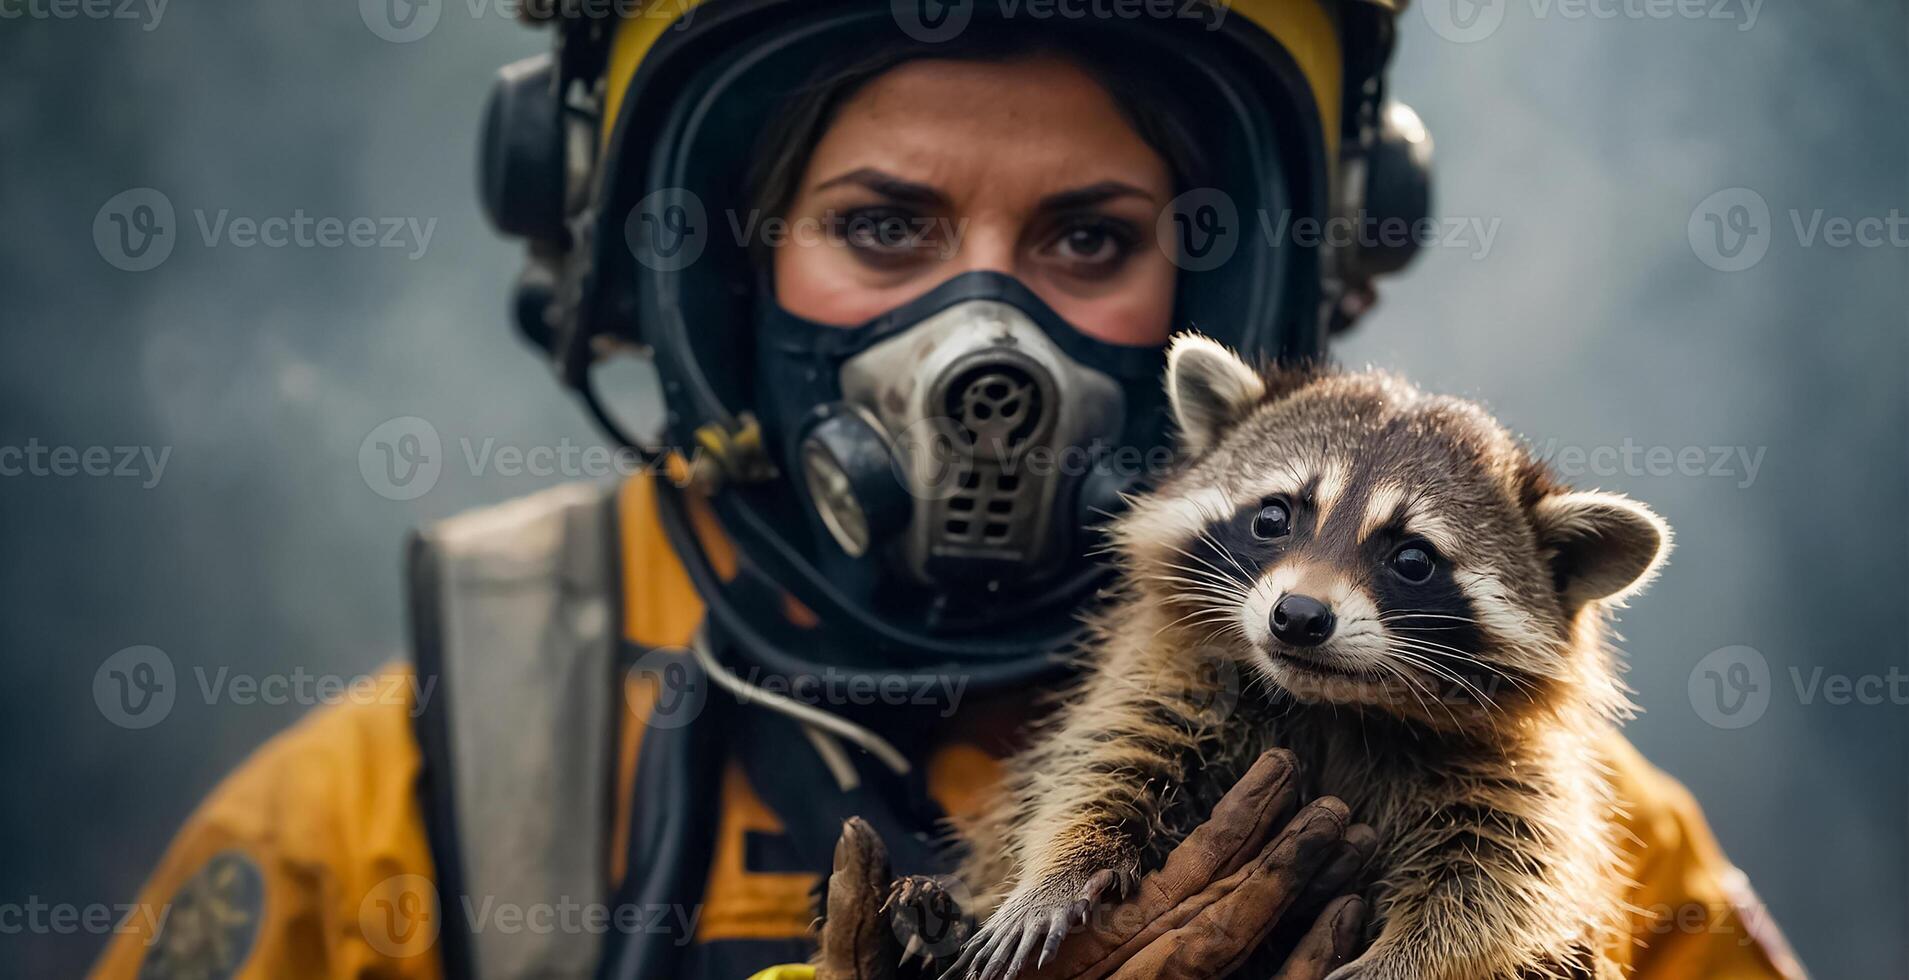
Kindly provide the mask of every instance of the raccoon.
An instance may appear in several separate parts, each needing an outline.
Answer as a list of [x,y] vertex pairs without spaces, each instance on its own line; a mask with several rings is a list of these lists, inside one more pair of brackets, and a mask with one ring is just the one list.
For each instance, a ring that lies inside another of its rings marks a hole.
[[1182,334],[1169,349],[1167,391],[1188,464],[1130,507],[1112,532],[1123,581],[1085,644],[1082,675],[1031,747],[1010,761],[999,805],[964,833],[970,852],[959,875],[987,919],[959,960],[973,977],[1010,977],[1049,954],[1086,910],[1157,866],[1263,750],[1288,748],[1304,763],[1308,790],[1342,799],[1381,839],[1370,873],[1371,947],[1328,980],[1476,980],[1620,975],[1605,950],[1623,934],[1614,799],[1597,747],[1630,711],[1606,635],[1607,612],[1654,576],[1669,549],[1670,529],[1648,508],[1618,495],[1569,490],[1480,406],[1426,393],[1387,373],[1254,369],[1208,338]]

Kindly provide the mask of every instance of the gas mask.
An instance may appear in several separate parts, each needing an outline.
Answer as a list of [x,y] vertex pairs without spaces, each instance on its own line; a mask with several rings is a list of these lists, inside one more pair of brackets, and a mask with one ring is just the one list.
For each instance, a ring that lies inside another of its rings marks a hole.
[[983,596],[1054,579],[1084,560],[1091,526],[1118,507],[1121,494],[1145,477],[1144,452],[1163,453],[1159,378],[1162,348],[1112,345],[1079,333],[1017,280],[999,273],[971,271],[864,325],[846,328],[813,323],[765,302],[758,323],[756,390],[765,428],[827,549],[865,569],[872,564],[940,594]]

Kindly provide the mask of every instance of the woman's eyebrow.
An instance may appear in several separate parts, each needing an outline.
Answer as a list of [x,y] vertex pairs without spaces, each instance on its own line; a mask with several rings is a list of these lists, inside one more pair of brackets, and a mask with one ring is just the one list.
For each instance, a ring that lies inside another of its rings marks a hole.
[[1055,193],[1040,200],[1040,209],[1046,211],[1064,211],[1085,209],[1123,197],[1136,196],[1151,201],[1155,200],[1153,194],[1139,187],[1122,182],[1110,180]]
[[844,173],[816,185],[815,190],[822,190],[846,184],[858,185],[893,200],[932,206],[946,206],[949,202],[947,197],[937,189],[929,185],[905,179],[878,169],[864,167]]

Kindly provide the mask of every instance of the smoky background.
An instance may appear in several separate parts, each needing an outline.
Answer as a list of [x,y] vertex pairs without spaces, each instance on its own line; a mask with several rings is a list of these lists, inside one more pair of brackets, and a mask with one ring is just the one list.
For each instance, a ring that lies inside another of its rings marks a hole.
[[[435,27],[408,44],[381,37],[369,7],[346,2],[177,3],[140,21],[13,17],[0,24],[0,216],[0,446],[171,447],[160,479],[0,476],[0,649],[7,677],[0,719],[0,904],[129,902],[190,809],[260,742],[304,714],[302,705],[203,703],[196,672],[355,674],[404,655],[400,548],[410,527],[563,480],[468,466],[467,455],[502,446],[598,445],[600,438],[508,326],[505,303],[520,251],[487,228],[475,204],[476,125],[493,70],[548,44],[494,5],[441,1]],[[1895,977],[1909,954],[1909,703],[1835,704],[1811,677],[1873,678],[1909,666],[1903,621],[1909,492],[1909,250],[1808,241],[1792,219],[1882,217],[1909,207],[1909,16],[1899,2],[1769,0],[1747,19],[1565,16],[1568,4],[1513,0],[1476,5],[1503,18],[1490,35],[1467,41],[1438,0],[1408,10],[1392,88],[1424,117],[1438,144],[1436,214],[1497,232],[1429,247],[1339,351],[1341,360],[1401,368],[1427,386],[1477,397],[1561,462],[1586,454],[1573,482],[1635,494],[1676,526],[1678,548],[1665,575],[1622,620],[1640,715],[1628,731],[1646,755],[1687,785],[1817,977]],[[206,246],[201,219],[305,215],[435,222],[422,248]],[[161,724],[134,731],[111,722],[95,696],[95,675],[114,652],[140,644],[163,649],[179,672],[180,700]],[[104,202],[131,188],[157,188],[175,208],[180,237],[160,268],[127,273],[105,261],[93,233]],[[392,500],[360,466],[369,432],[413,416],[442,436],[443,473],[421,497]],[[93,960],[105,936],[30,930],[0,936],[0,973],[73,976]],[[1744,232],[1727,197],[1712,230],[1699,205],[1732,187],[1753,189],[1770,208],[1765,257],[1741,272],[1703,234]],[[1665,472],[1644,451],[1706,448],[1705,473]],[[1761,707],[1731,681],[1750,647],[1768,671]],[[1708,447],[1746,452],[1723,474]]]

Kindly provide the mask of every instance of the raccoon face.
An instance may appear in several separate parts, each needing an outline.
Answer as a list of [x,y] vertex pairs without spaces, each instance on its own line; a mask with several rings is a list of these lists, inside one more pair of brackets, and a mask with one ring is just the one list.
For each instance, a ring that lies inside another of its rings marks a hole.
[[1471,402],[1422,394],[1396,378],[1376,373],[1256,372],[1209,339],[1184,334],[1169,352],[1168,392],[1184,446],[1194,457],[1187,469],[1135,506],[1116,531],[1138,587],[1169,607],[1179,627],[1237,659],[1279,690],[1304,700],[1364,705],[1432,724],[1463,724],[1478,714],[1543,699],[1596,665],[1582,663],[1578,631],[1583,614],[1627,595],[1649,578],[1667,550],[1668,528],[1649,510],[1620,496],[1563,489],[1496,421]]

